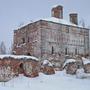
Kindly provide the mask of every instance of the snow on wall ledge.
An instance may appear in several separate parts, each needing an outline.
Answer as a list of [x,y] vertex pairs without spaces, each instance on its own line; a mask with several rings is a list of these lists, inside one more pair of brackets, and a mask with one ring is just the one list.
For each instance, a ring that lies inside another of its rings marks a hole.
[[90,64],[90,60],[86,58],[82,57],[83,62],[84,66],[86,64]]
[[20,55],[0,55],[0,59],[6,58],[10,58],[19,59],[30,59],[38,61],[38,58],[37,58],[33,56]]
[[67,59],[63,66],[63,68],[66,64],[70,63],[75,62],[77,61],[74,59]]
[[53,66],[48,60],[44,60],[43,63],[43,65]]

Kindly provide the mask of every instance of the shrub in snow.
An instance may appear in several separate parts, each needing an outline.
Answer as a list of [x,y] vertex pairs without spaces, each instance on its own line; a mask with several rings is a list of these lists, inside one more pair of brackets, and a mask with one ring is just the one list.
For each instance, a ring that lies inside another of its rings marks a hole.
[[43,73],[48,75],[52,74],[56,74],[55,73],[53,66],[48,60],[44,60],[41,66],[41,72],[43,72]]
[[81,79],[85,78],[85,76],[84,69],[82,68],[80,69],[78,69],[76,73],[76,78],[80,78]]

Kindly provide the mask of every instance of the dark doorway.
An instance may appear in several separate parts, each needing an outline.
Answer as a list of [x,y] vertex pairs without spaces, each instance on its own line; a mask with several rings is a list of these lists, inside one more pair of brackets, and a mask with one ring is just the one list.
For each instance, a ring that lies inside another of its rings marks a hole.
[[26,54],[29,56],[31,56],[31,54],[29,53]]
[[20,66],[20,68],[23,68],[23,63],[21,63]]
[[22,62],[19,66],[19,74],[23,74],[24,73],[23,64]]

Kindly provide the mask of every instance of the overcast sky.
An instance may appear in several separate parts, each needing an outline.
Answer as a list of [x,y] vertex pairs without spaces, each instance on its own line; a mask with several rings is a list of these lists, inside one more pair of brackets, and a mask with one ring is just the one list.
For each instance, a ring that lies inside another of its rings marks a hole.
[[77,12],[79,15],[79,20],[84,19],[85,22],[87,26],[90,26],[90,0],[0,0],[0,42],[3,41],[6,43],[7,47],[9,47],[11,42],[12,42],[13,36],[13,30],[15,29],[22,24],[30,21],[33,20],[40,18],[50,17],[51,15],[51,10],[52,6],[57,5],[62,5],[64,8],[64,18],[68,20],[68,14],[71,12]]

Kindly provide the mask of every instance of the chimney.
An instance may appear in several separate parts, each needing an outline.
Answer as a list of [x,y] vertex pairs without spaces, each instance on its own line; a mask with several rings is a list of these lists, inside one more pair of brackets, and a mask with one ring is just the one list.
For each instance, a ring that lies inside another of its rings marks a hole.
[[58,18],[59,19],[63,19],[63,7],[59,5],[57,6],[52,8],[51,13],[52,17]]
[[76,13],[71,13],[70,15],[69,13],[70,21],[71,22],[74,24],[78,25],[78,14]]

